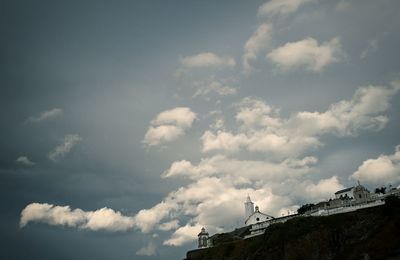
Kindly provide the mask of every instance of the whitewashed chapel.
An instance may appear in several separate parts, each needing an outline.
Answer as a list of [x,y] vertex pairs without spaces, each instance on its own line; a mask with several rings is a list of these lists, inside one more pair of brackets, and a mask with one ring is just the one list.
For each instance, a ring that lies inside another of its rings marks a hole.
[[271,216],[263,213],[259,211],[259,207],[257,206],[254,207],[254,203],[251,201],[250,196],[247,196],[246,202],[244,203],[245,205],[245,224],[246,226],[273,219],[275,218]]

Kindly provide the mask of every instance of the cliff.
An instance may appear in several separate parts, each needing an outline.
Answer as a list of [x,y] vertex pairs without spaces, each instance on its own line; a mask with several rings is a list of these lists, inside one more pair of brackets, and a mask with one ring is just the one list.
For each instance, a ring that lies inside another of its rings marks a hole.
[[320,217],[299,217],[280,224],[275,224],[268,227],[263,235],[240,241],[237,236],[238,231],[222,234],[215,236],[214,247],[189,251],[187,255],[187,260],[214,259],[248,260],[257,259],[298,259],[400,259],[400,200],[396,198],[379,207],[370,208],[349,213]]

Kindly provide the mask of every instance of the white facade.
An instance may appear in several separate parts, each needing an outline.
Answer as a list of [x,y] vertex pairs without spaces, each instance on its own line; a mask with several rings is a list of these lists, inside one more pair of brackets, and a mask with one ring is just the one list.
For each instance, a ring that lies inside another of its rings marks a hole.
[[204,248],[208,247],[208,243],[209,233],[205,231],[205,230],[204,226],[201,230],[201,231],[198,235],[198,248]]
[[274,219],[275,218],[271,216],[260,212],[258,207],[256,205],[255,209],[255,212],[248,217],[245,221],[245,225],[251,225],[262,222],[268,221],[272,219]]

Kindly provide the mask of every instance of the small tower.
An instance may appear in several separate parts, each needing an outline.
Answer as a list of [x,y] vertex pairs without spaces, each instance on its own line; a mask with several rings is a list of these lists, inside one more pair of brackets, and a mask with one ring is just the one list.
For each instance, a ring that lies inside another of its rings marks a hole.
[[254,212],[254,204],[251,200],[248,194],[245,204],[244,202],[245,206],[245,220],[247,220]]
[[198,248],[205,248],[207,247],[207,243],[209,235],[209,233],[205,231],[205,230],[204,226],[201,230],[201,231],[198,235]]

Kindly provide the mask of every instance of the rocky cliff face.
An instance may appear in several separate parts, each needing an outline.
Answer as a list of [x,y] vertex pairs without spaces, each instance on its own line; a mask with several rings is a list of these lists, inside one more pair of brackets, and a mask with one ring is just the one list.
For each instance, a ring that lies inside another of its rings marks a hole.
[[371,208],[349,213],[324,217],[300,217],[281,224],[276,224],[269,227],[263,235],[244,240],[238,240],[228,241],[229,233],[223,235],[223,240],[215,242],[216,246],[211,248],[189,251],[187,255],[187,260],[202,259],[206,260],[219,259],[245,260],[260,259],[383,259],[400,259],[400,204],[398,200],[380,207]]

